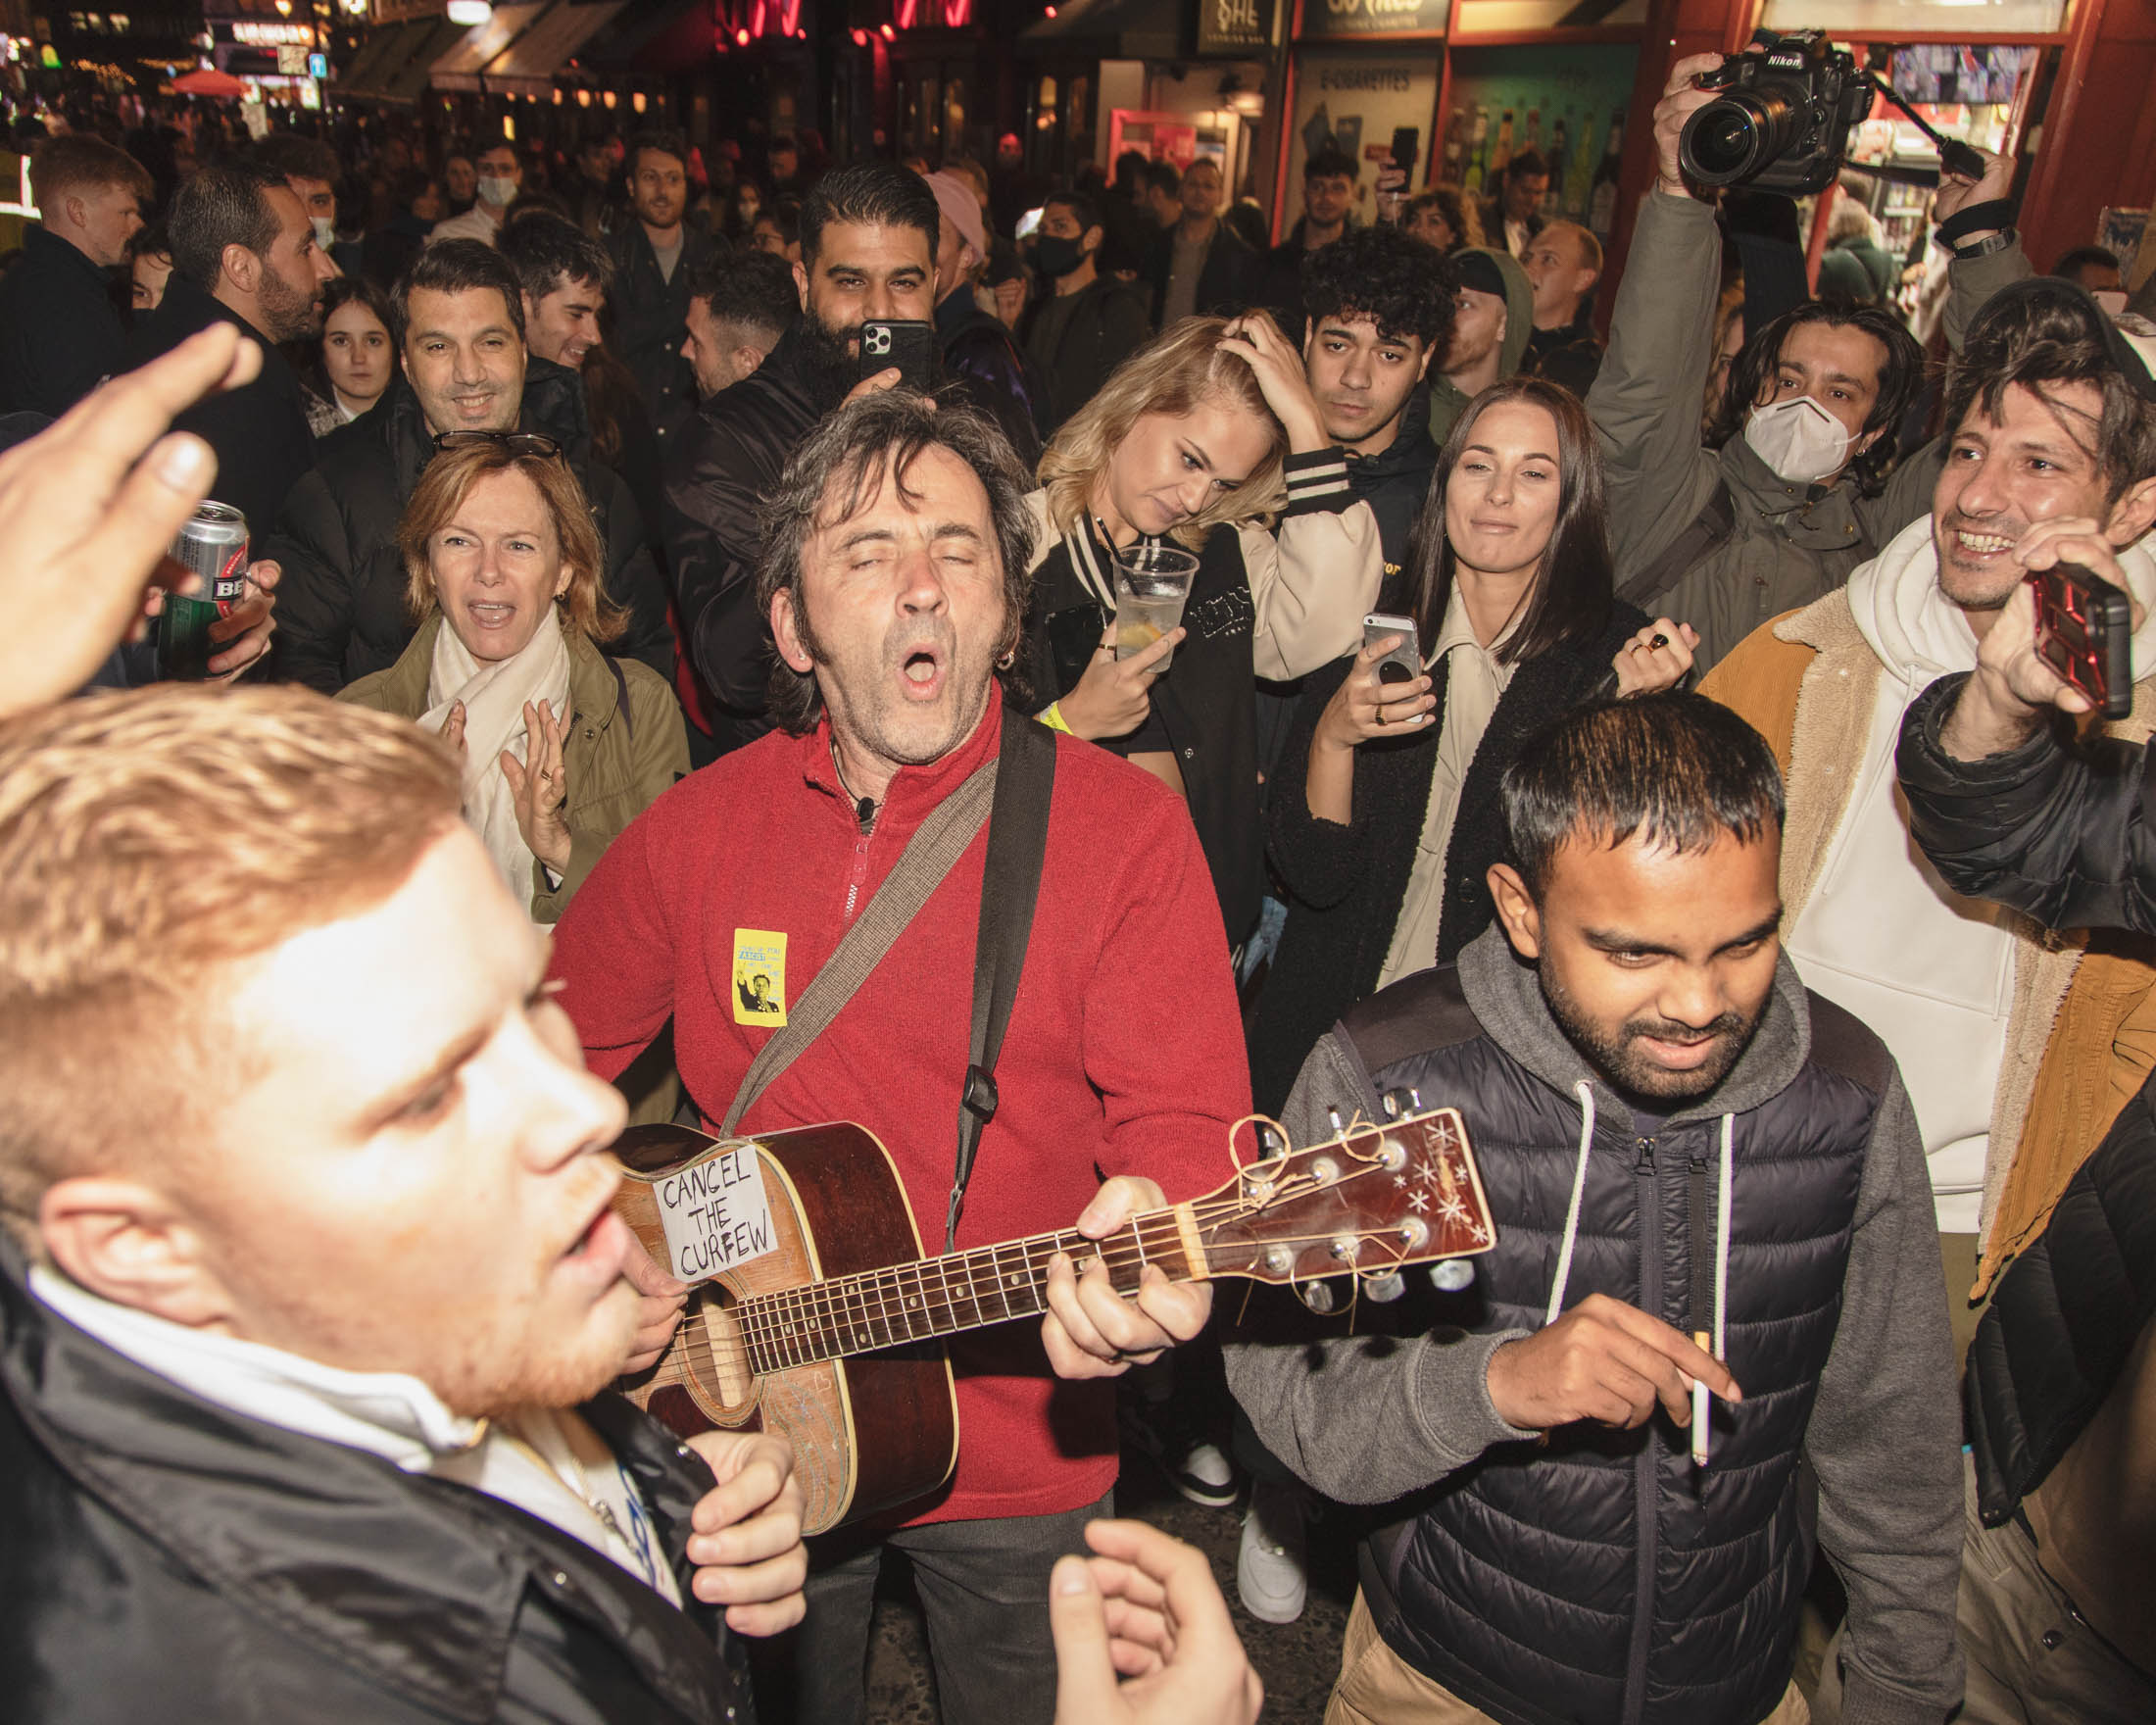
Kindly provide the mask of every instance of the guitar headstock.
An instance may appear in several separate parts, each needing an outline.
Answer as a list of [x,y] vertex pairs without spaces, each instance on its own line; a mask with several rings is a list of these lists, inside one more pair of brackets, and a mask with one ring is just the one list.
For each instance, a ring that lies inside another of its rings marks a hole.
[[1210,1271],[1283,1285],[1348,1274],[1380,1274],[1402,1266],[1486,1253],[1495,1244],[1495,1232],[1460,1113],[1454,1109],[1435,1109],[1377,1122],[1358,1121],[1326,1142],[1249,1164],[1239,1177],[1194,1207]]

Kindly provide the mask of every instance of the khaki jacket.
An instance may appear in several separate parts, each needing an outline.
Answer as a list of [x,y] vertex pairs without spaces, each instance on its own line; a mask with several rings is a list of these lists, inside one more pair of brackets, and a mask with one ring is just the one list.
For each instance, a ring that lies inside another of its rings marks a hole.
[[[1943,454],[1937,441],[1905,456],[1879,496],[1865,499],[1846,475],[1827,488],[1788,484],[1773,473],[1739,435],[1718,451],[1700,446],[1699,414],[1712,360],[1712,336],[1719,286],[1720,240],[1712,208],[1697,201],[1654,192],[1642,208],[1609,327],[1609,343],[1587,405],[1604,458],[1611,544],[1619,583],[1650,567],[1702,512],[1719,483],[1729,488],[1736,523],[1729,538],[1705,554],[1650,611],[1691,623],[1701,634],[1696,663],[1710,668],[1756,628],[1839,587],[1853,570],[1928,509]],[[1955,348],[1968,321],[1990,294],[2031,272],[2018,244],[1994,255],[1954,264],[1944,328]]]
[[[553,924],[612,840],[661,794],[690,770],[684,721],[673,692],[657,673],[637,661],[610,659],[578,632],[564,630],[569,648],[571,727],[564,741],[564,768],[567,783],[566,818],[571,832],[570,863],[558,889],[549,890],[544,872],[535,862],[529,912],[536,921]],[[336,698],[416,720],[428,708],[426,693],[434,640],[443,624],[439,613],[425,621],[393,666],[355,680]]]
[[[1999,922],[2018,937],[2013,1000],[1989,1130],[1978,1279],[1969,1297],[1982,1298],[2000,1269],[2039,1232],[2071,1178],[2156,1065],[2156,946],[2131,934],[2056,934],[2002,909]],[[1772,744],[1785,774],[1788,806],[1780,875],[1788,926],[1792,926],[1820,877],[1864,758],[1881,666],[1858,628],[1845,593],[1839,590],[1750,634],[1703,682],[1700,689],[1750,722]],[[2156,678],[2138,684],[2132,716],[2109,728],[2114,735],[2144,741],[2156,727]]]

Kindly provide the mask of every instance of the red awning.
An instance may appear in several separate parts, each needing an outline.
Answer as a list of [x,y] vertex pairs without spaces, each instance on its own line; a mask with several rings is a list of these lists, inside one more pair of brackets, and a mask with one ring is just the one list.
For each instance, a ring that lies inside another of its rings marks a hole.
[[212,69],[200,69],[181,75],[172,81],[174,93],[239,99],[248,93],[248,87],[242,80],[223,72]]

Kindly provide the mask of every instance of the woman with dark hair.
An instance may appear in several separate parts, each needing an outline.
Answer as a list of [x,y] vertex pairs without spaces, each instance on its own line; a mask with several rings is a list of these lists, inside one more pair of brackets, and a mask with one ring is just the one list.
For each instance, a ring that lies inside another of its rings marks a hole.
[[1631,696],[1672,686],[1690,670],[1691,631],[1665,618],[1652,621],[1613,598],[1601,461],[1584,409],[1567,391],[1539,378],[1509,378],[1482,392],[1461,416],[1440,456],[1409,563],[1379,606],[1413,617],[1425,674],[1402,682],[1380,681],[1378,662],[1401,640],[1388,635],[1308,677],[1275,774],[1270,807],[1270,858],[1290,893],[1288,919],[1250,1033],[1253,1083],[1259,1109],[1277,1112],[1316,1039],[1352,1004],[1397,978],[1451,959],[1493,919],[1484,874],[1506,854],[1497,784],[1527,737],[1549,718],[1597,691]]
[[346,276],[333,279],[324,285],[322,330],[313,366],[304,377],[310,425],[317,439],[353,420],[382,398],[397,373],[398,362],[387,296],[364,277]]
[[1406,232],[1447,255],[1466,247],[1481,247],[1484,240],[1478,206],[1453,185],[1433,186],[1407,204],[1401,222]]

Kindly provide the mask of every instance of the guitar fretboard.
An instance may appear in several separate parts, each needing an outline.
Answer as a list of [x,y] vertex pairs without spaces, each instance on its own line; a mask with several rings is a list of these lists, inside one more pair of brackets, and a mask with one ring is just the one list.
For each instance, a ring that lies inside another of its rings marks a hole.
[[811,1283],[748,1299],[729,1309],[745,1343],[750,1367],[760,1374],[940,1337],[1041,1314],[1046,1308],[1046,1284],[1053,1257],[1062,1252],[1081,1274],[1098,1256],[1120,1293],[1135,1293],[1146,1264],[1155,1264],[1172,1282],[1193,1279],[1173,1208],[1147,1212],[1119,1231],[1098,1242],[1072,1231],[1052,1233]]

